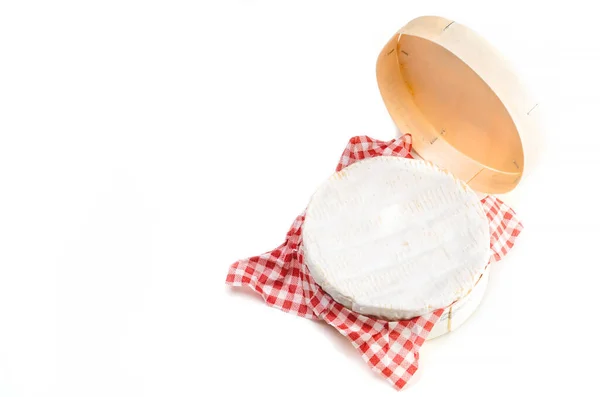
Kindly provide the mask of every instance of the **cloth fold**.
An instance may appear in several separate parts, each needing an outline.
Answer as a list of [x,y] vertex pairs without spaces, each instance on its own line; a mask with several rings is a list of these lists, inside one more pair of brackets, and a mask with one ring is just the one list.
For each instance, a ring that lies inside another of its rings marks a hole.
[[[433,327],[443,313],[444,307],[419,317],[400,321],[386,321],[355,313],[337,302],[321,289],[311,276],[303,260],[302,247],[302,227],[305,215],[304,211],[295,219],[287,233],[285,242],[273,250],[262,254],[238,261],[231,265],[225,283],[232,286],[247,286],[262,296],[267,305],[306,318],[324,321],[346,337],[372,369],[383,376],[397,389],[402,389],[418,369],[419,350]],[[501,260],[513,246],[523,227],[513,210],[496,197],[488,196],[481,201],[490,223],[490,263]],[[339,160],[336,172],[361,159],[379,156],[398,156],[411,158],[412,138],[407,134],[390,141],[375,140],[367,136],[356,136],[350,139]]]

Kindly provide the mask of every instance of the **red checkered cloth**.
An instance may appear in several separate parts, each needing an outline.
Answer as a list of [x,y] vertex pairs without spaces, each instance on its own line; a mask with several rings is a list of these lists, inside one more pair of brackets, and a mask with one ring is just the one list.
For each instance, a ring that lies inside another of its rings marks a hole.
[[[336,302],[316,284],[303,261],[301,232],[305,213],[296,218],[288,232],[284,243],[270,252],[235,262],[230,268],[225,283],[234,286],[248,286],[262,296],[268,305],[303,317],[325,321],[347,338],[373,370],[382,375],[398,389],[403,388],[418,368],[419,349],[443,311],[443,307],[425,315],[408,320],[396,321],[385,321],[356,313]],[[491,262],[500,260],[512,247],[522,228],[513,210],[497,198],[488,195],[481,201],[490,222],[491,234]],[[336,171],[365,158],[390,155],[411,158],[411,136],[407,134],[399,138],[386,142],[363,136],[354,137],[350,140],[339,161]]]

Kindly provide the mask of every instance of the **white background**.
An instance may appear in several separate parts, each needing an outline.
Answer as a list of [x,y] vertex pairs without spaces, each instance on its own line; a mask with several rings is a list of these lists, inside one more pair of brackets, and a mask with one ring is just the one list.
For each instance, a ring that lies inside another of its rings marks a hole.
[[[462,1],[283,2],[279,1],[109,1],[87,2],[3,1],[0,5],[0,396],[113,396],[306,395],[313,393],[348,396],[452,395],[502,395],[519,392],[568,392],[576,395],[597,392],[599,224],[597,185],[600,179],[599,90],[600,48],[597,19],[586,1],[505,1],[500,2]],[[438,15],[464,23],[484,36],[511,60],[540,102],[539,111],[545,115],[546,156],[534,175],[507,198],[523,219],[526,228],[510,257],[496,265],[481,309],[461,329],[421,348],[421,367],[410,387],[398,393],[373,373],[334,329],[266,307],[257,296],[228,289],[223,282],[231,262],[275,248],[316,187],[331,172],[348,138],[361,133],[388,140],[395,132],[375,85],[375,60],[381,48],[398,28],[418,15]]]

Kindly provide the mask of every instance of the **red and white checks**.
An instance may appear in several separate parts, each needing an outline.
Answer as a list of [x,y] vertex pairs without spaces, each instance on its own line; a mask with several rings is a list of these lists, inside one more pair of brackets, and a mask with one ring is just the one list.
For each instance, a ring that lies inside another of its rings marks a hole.
[[[418,368],[419,349],[445,308],[440,308],[426,315],[408,320],[396,321],[386,321],[355,313],[335,301],[316,284],[303,261],[301,232],[305,213],[296,218],[288,232],[284,243],[270,252],[235,262],[230,268],[225,283],[234,286],[248,286],[262,296],[267,304],[287,312],[311,319],[320,319],[335,328],[351,342],[372,369],[386,378],[398,389],[403,388]],[[495,197],[487,196],[482,203],[490,223],[491,237],[491,253],[490,262],[500,260],[512,247],[522,228],[513,210]],[[411,158],[411,135],[405,135],[388,142],[375,140],[366,136],[353,137],[348,143],[340,159],[336,171],[365,158],[390,155]]]

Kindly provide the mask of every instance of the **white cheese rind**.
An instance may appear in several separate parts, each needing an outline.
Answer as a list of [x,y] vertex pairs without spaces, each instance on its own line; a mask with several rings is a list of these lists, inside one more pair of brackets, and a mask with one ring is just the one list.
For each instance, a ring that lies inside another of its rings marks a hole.
[[451,306],[446,307],[440,318],[433,327],[427,337],[428,341],[446,334],[457,329],[466,322],[467,319],[476,311],[483,299],[489,281],[490,273],[489,265],[484,272],[480,279],[469,293],[455,302]]
[[445,308],[463,296],[474,286],[488,263],[490,252],[489,224],[477,195],[466,184],[429,162],[390,156],[381,156],[359,161],[334,174],[317,189],[309,203],[303,228],[303,248],[306,264],[316,282],[337,301],[355,312],[392,320],[413,318],[439,308]]

